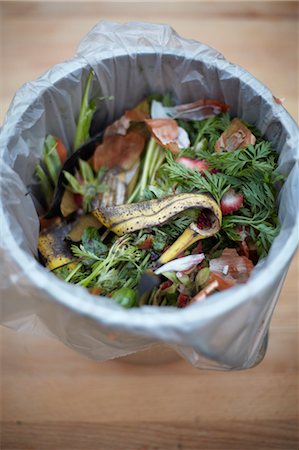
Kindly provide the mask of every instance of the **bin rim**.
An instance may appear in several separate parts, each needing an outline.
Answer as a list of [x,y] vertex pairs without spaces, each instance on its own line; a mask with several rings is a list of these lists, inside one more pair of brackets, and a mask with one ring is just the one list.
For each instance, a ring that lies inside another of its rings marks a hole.
[[[144,306],[130,310],[126,310],[115,304],[114,314],[111,314],[111,303],[108,308],[106,301],[101,301],[90,294],[84,288],[66,283],[52,275],[55,279],[55,289],[46,292],[48,301],[54,301],[79,314],[101,322],[101,317],[105,317],[105,326],[122,329],[127,328],[134,323],[135,331],[138,327],[138,323],[142,323],[142,331],[150,330],[154,320],[155,324],[158,316],[161,325],[170,330],[177,321],[177,314],[184,321],[192,320],[193,311],[197,308],[201,310],[201,316],[209,315],[210,308],[221,308],[222,291],[210,297],[209,301],[196,304],[184,309],[166,307]],[[263,279],[263,286],[268,288],[280,275],[282,268],[286,270],[299,244],[298,230],[299,226],[298,208],[294,224],[290,230],[287,241],[281,250],[279,265],[273,261],[261,268],[254,277],[250,277],[246,284],[237,286],[229,289],[233,297],[231,307],[235,306],[246,301],[249,290],[251,297],[257,295],[259,290],[259,281],[263,278],[264,270],[271,271],[272,277],[267,280]],[[10,256],[13,260],[14,265],[19,268],[36,289],[43,290],[49,281],[49,271],[44,267],[29,254],[15,244]],[[220,58],[216,59],[205,56],[207,55],[197,56],[191,55],[194,60],[208,63],[222,72],[226,71],[228,75],[236,77],[246,85],[254,86],[263,91],[263,100],[269,103],[273,101],[273,96],[269,89],[243,68]],[[47,76],[58,68],[63,67],[63,74],[55,79],[53,85],[76,70],[90,69],[90,64],[85,58],[79,55],[61,64],[55,65],[36,80],[31,82],[41,86],[35,100],[45,92],[49,86],[44,86],[43,81]],[[290,133],[296,128],[298,134],[298,125],[281,104],[277,118],[284,129]],[[15,242],[5,215],[2,210],[2,218],[6,233],[5,238],[6,242]],[[172,49],[166,48],[162,55],[188,58],[188,54]],[[0,136],[8,125],[14,106],[12,102],[7,119],[0,130]],[[13,118],[14,126],[18,125],[27,109],[26,108]],[[147,47],[141,48],[136,53],[140,56],[144,54],[157,54]],[[114,54],[112,58],[134,56],[134,54],[127,55],[127,49]],[[299,148],[294,164],[299,164]],[[0,207],[3,211],[3,205],[1,200]],[[34,266],[34,273],[30,270]],[[225,68],[222,66],[225,61]],[[101,61],[106,61],[105,57]],[[28,267],[27,271],[23,267]]]

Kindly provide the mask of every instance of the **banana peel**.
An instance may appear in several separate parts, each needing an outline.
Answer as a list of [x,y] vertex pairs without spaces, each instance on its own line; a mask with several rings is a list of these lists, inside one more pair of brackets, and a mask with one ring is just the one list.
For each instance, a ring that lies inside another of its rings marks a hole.
[[212,236],[218,232],[220,228],[221,220],[219,222],[219,218],[221,218],[221,210],[217,221],[215,221],[211,227],[207,229],[199,229],[195,223],[191,223],[185,230],[182,234],[159,258],[158,263],[162,265],[176,258],[190,246],[198,241]]
[[65,238],[70,230],[70,225],[61,223],[53,226],[42,231],[40,234],[38,242],[38,248],[41,259],[44,264],[48,269],[53,270],[66,265],[69,271],[73,270],[77,264],[74,260],[74,257],[70,250]]
[[102,224],[119,236],[146,228],[162,225],[170,219],[180,213],[189,209],[197,208],[200,210],[205,210],[209,215],[211,226],[200,230],[194,222],[189,226],[177,240],[159,259],[159,263],[163,264],[177,257],[183,251],[196,241],[209,237],[215,234],[219,231],[221,225],[222,217],[221,211],[217,203],[208,194],[190,193],[184,193],[162,198],[133,204],[129,204],[107,207],[100,207],[93,210],[92,213]]

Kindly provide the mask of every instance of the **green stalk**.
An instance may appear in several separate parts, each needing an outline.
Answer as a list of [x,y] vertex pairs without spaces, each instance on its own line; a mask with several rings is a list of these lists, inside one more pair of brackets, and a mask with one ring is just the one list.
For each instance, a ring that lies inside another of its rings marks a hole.
[[155,148],[149,169],[149,176],[147,181],[147,185],[150,184],[150,181],[148,180],[152,179],[152,176],[155,170],[156,165],[158,157],[159,157],[159,148],[157,144],[155,147]]
[[78,283],[79,284],[83,286],[87,287],[90,282],[102,272],[100,271],[104,269],[105,268],[107,272],[115,263],[115,258],[118,246],[121,245],[116,241],[111,247],[106,258],[103,260],[96,263],[90,275],[85,278]]
[[52,135],[48,135],[45,141],[44,146],[44,162],[46,166],[48,172],[55,186],[57,184],[58,178],[61,168],[61,162],[59,156],[57,152],[56,147],[57,144],[55,139]]
[[154,180],[155,180],[156,174],[159,169],[163,163],[165,159],[165,152],[161,147],[157,146],[157,157],[155,163],[154,167],[153,165],[152,175],[149,184],[153,184]]
[[138,195],[142,196],[144,191],[146,188],[148,183],[148,179],[150,175],[149,171],[151,167],[151,163],[154,156],[155,155],[156,141],[151,137],[149,141],[148,146],[146,151],[146,155],[143,168],[142,175],[140,183],[140,194]]
[[94,268],[89,276],[82,280],[77,284],[80,284],[82,286],[87,287],[90,282],[98,275],[99,275],[101,271],[105,264],[105,259],[104,261],[100,261],[95,265],[96,267]]
[[193,145],[193,147],[195,150],[199,142],[204,135],[204,133],[208,126],[208,120],[203,126],[203,128],[198,132],[197,136]]
[[141,184],[140,186],[140,181],[135,188],[131,195],[127,201],[128,204],[134,202],[134,201],[138,194],[139,195]]
[[139,199],[142,195],[144,191],[144,190],[147,186],[148,182],[152,159],[155,154],[154,152],[156,145],[156,141],[152,138],[150,138],[145,151],[145,156],[141,170],[142,174],[134,190],[131,195],[127,201],[127,203],[132,203],[137,199],[135,198]]
[[47,205],[50,205],[53,195],[53,189],[48,177],[41,166],[38,163],[35,168],[35,173],[36,175],[39,180],[41,188],[47,203]]
[[82,266],[83,265],[82,263],[78,263],[78,264],[69,274],[65,279],[66,282],[69,282],[73,276],[77,273]]
[[164,161],[165,157],[165,152],[156,142],[153,138],[151,138],[146,149],[145,159],[143,164],[141,177],[133,192],[127,201],[127,203],[132,203],[138,198],[142,198],[143,193],[149,184],[152,184],[155,178],[157,172],[160,167]]
[[91,85],[94,75],[94,71],[91,70],[88,77],[84,92],[78,120],[74,142],[74,151],[87,140],[89,136],[89,130],[92,117],[94,112],[95,112],[96,106],[95,102],[89,102],[89,98]]

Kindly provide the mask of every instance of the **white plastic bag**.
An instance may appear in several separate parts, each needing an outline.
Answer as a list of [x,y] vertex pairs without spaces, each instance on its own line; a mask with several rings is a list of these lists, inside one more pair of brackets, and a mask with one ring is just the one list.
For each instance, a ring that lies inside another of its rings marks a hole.
[[[298,127],[282,106],[277,104],[269,90],[243,69],[226,61],[218,52],[200,43],[179,37],[169,26],[145,23],[120,24],[101,22],[83,39],[74,58],[54,67],[35,81],[27,84],[18,91],[10,107],[0,133],[1,163],[0,181],[1,195],[0,211],[1,223],[1,273],[0,277],[1,307],[1,324],[16,329],[54,335],[73,349],[98,360],[107,360],[142,350],[156,343],[166,343],[174,348],[195,367],[231,369],[247,368],[254,364],[266,336],[272,314],[289,265],[298,243],[298,159]],[[281,231],[273,245],[267,258],[258,264],[247,283],[214,295],[207,300],[184,309],[147,306],[126,311],[108,299],[90,295],[84,288],[63,282],[36,261],[39,224],[33,200],[27,189],[34,181],[34,166],[42,155],[44,137],[50,133],[60,137],[69,149],[72,144],[85,81],[91,66],[95,71],[97,82],[93,84],[92,96],[113,96],[115,100],[106,100],[100,104],[98,115],[99,124],[115,119],[125,110],[134,106],[148,94],[170,92],[178,103],[185,103],[201,98],[214,98],[231,105],[231,114],[256,125],[280,154],[280,171],[288,177],[279,196]]]

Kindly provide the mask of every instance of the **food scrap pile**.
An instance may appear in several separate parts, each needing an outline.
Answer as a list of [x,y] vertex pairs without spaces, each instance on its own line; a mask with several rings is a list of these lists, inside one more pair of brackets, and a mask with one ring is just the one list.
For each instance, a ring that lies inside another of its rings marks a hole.
[[229,106],[217,100],[201,99],[193,103],[175,106],[169,96],[151,95],[101,132],[102,126],[98,123],[98,132],[94,137],[89,136],[91,121],[98,105],[90,96],[91,86],[94,81],[92,71],[88,78],[79,115],[73,149],[68,151],[57,137],[49,135],[45,140],[43,161],[36,166],[36,174],[43,196],[43,211],[40,215],[41,229],[38,246],[41,262],[59,277],[67,282],[84,286],[93,294],[106,296],[126,308],[147,305],[184,307],[204,300],[211,294],[246,282],[254,266],[259,259],[266,256],[273,241],[279,231],[276,202],[277,190],[282,178],[277,171],[277,154],[254,127],[237,118],[229,117]]

